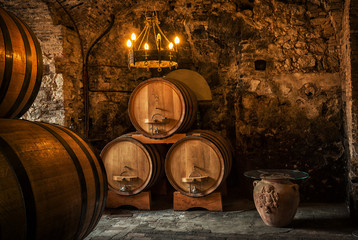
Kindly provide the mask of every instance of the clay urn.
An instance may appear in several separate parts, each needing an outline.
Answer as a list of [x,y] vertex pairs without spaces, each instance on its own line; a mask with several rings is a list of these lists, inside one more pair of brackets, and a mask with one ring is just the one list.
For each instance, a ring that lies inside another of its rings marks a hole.
[[257,180],[253,182],[254,188],[253,195],[254,201],[256,208],[265,224],[271,226],[278,227],[282,227],[290,224],[294,217],[296,213],[299,203],[299,189],[298,185],[293,183],[286,179],[276,180],[267,179],[263,179],[260,181]]

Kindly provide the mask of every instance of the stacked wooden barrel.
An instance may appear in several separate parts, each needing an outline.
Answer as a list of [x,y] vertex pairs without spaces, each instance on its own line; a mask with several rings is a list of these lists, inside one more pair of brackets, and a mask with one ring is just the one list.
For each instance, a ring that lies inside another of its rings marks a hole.
[[103,164],[95,155],[88,144],[75,133],[63,127],[51,124],[14,119],[22,116],[29,108],[37,95],[42,79],[42,55],[40,46],[34,34],[28,26],[16,16],[0,8],[0,155],[0,239],[4,240],[21,239],[84,239],[98,223],[104,209],[107,193],[107,179]]
[[176,133],[185,132],[191,127],[195,120],[197,111],[197,101],[194,94],[185,84],[175,80],[170,80],[162,78],[153,78],[140,83],[132,93],[128,105],[128,112],[132,123],[137,130],[139,132],[148,137],[159,139],[168,137]]
[[[124,135],[108,143],[101,153],[108,176],[109,189],[119,195],[133,195],[149,189],[158,178],[163,165],[165,165],[165,172],[168,180],[175,189],[185,195],[192,197],[203,197],[215,191],[224,181],[230,172],[232,160],[232,151],[230,143],[218,134],[211,131],[203,130],[190,131],[197,115],[198,102],[195,95],[185,83],[173,79],[151,78],[138,85],[131,94],[128,106],[128,113],[133,125],[140,134],[152,140],[152,144],[146,144],[133,138],[134,134]],[[172,145],[165,157],[163,153],[156,150],[157,142],[162,144],[176,133],[186,133],[184,137]]]
[[40,86],[42,78],[42,70],[43,66],[41,49],[37,38],[28,26],[16,16],[0,8],[0,88],[0,117],[5,118],[21,117],[29,108],[37,96]]
[[108,177],[108,188],[117,194],[126,196],[138,194],[139,193],[150,188],[158,180],[162,173],[162,162],[164,161],[162,152],[157,145],[144,144],[133,138],[131,134],[126,134],[115,139],[105,146],[101,153],[101,156],[104,162]]
[[[187,131],[195,121],[197,109],[197,102],[194,94],[186,85],[178,81],[161,78],[151,78],[138,85],[132,93],[128,105],[128,112],[132,123],[139,133],[151,139],[164,139],[169,137],[176,133]],[[119,195],[129,196],[137,194],[153,186],[164,172],[164,165],[165,153],[162,147],[156,144],[146,144],[137,140],[132,138],[132,134],[126,134],[108,143],[102,151],[101,155],[108,175],[109,189]]]
[[174,188],[183,194],[192,197],[200,197],[208,195],[216,190],[221,185],[228,175],[231,169],[232,161],[232,149],[230,143],[218,134],[207,130],[196,130],[191,132],[185,137],[174,143],[167,153],[165,164],[165,170],[168,180]]

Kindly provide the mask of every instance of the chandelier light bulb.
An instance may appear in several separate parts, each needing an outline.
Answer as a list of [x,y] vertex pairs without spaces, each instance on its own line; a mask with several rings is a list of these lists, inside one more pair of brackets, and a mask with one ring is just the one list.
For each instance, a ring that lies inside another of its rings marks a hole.
[[149,45],[146,43],[145,42],[144,48],[145,50],[149,50]]
[[132,41],[135,41],[136,40],[136,36],[135,33],[132,33],[131,37]]
[[171,41],[169,44],[169,49],[172,50],[173,48],[173,43]]
[[127,46],[129,49],[132,45],[132,44],[131,40],[128,40],[127,42]]
[[175,44],[179,44],[180,41],[178,36],[176,36],[175,39]]

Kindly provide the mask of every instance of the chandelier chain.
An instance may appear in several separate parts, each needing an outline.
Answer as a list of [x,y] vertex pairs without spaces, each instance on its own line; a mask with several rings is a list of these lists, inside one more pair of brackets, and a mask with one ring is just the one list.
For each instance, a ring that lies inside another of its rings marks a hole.
[[164,34],[161,29],[160,29],[158,24],[156,22],[156,25],[159,31],[164,37],[169,44],[170,42],[166,36]]
[[155,23],[153,23],[153,30],[155,41],[157,48],[158,49],[160,50],[160,43],[159,43],[161,40],[162,39],[158,39],[156,34],[155,27]]
[[140,45],[141,47],[144,40],[145,35],[146,36],[148,30],[148,26],[146,24],[144,31],[143,29],[142,33],[145,32],[144,35],[144,36],[141,40],[140,44],[138,46],[138,50],[140,50]]

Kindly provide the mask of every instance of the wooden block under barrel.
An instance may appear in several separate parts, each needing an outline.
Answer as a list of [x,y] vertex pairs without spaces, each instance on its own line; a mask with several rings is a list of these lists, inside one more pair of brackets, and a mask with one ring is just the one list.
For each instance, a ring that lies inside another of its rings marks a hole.
[[202,197],[191,197],[184,195],[177,191],[175,191],[173,197],[173,209],[176,210],[187,210],[191,208],[199,207],[204,208],[210,211],[223,211],[221,193],[219,192],[215,192],[209,195]]
[[108,191],[108,195],[106,204],[106,208],[117,208],[121,206],[126,206],[124,205],[136,207],[137,209],[144,210],[151,210],[151,192],[149,191],[145,191],[138,194],[134,195],[127,196],[119,195],[111,191]]

